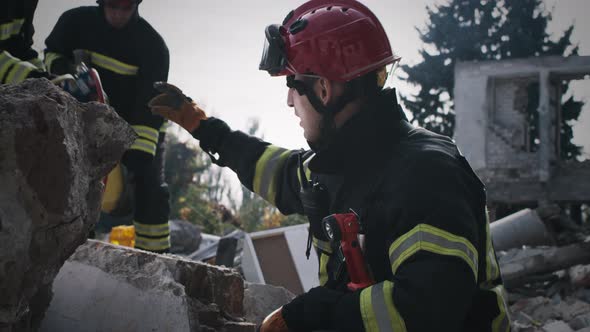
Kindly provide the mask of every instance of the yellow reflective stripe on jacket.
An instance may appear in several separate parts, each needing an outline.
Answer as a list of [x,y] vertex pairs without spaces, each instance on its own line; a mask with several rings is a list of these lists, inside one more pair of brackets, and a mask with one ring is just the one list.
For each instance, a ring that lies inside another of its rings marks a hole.
[[498,316],[493,320],[492,325],[492,332],[506,332],[510,330],[510,325],[509,318],[507,312],[508,312],[506,303],[507,297],[503,286],[499,285],[492,289],[496,295],[498,306],[500,312]]
[[38,58],[35,58],[28,60],[28,62],[34,65],[37,69],[42,70],[43,70],[44,72],[45,68],[44,64],[42,60]]
[[136,235],[135,244],[135,248],[153,251],[158,251],[168,249],[170,248],[170,238],[168,235],[166,238],[156,239],[148,238]]
[[329,279],[327,269],[327,265],[330,258],[330,254],[332,254],[332,250],[331,246],[329,242],[320,240],[315,237],[314,236],[312,241],[315,248],[316,248],[316,252],[320,254],[319,267],[319,272],[318,274],[320,285],[325,285]]
[[156,129],[146,126],[140,125],[133,125],[132,127],[140,138],[144,138],[152,141],[155,143],[159,142],[158,141],[158,137],[159,133]]
[[38,70],[38,68],[29,62],[21,60],[13,56],[9,53],[7,51],[3,51],[0,55],[0,78],[4,78],[2,83],[18,83],[24,81],[28,76],[31,71]]
[[19,83],[25,80],[32,71],[39,70],[36,66],[29,62],[25,61],[19,61],[11,68],[5,80],[5,83]]
[[169,121],[164,121],[162,125],[159,130],[160,133],[165,133],[170,126],[170,125]]
[[323,286],[327,283],[328,279],[327,265],[330,258],[330,256],[322,252],[320,254],[319,266],[320,264],[318,276],[320,285]]
[[144,224],[134,221],[134,225],[136,233],[141,235],[148,236],[165,236],[169,235],[170,231],[169,224],[167,223],[153,225],[149,224]]
[[403,332],[407,331],[404,321],[394,304],[393,299],[393,290],[394,284],[390,281],[384,281],[384,282],[376,284],[361,291],[360,298],[360,308],[364,326],[366,332],[382,332],[386,331],[399,332]]
[[63,57],[61,54],[53,52],[49,52],[45,54],[44,61],[46,68],[48,72],[52,72],[52,65],[54,61],[58,59]]
[[492,244],[488,211],[486,206],[486,212],[485,210],[486,216],[486,281],[492,281],[496,279],[500,276],[500,272],[497,260],[496,259],[495,252]]
[[429,251],[436,254],[454,256],[463,259],[469,266],[473,272],[475,280],[477,280],[478,272],[478,256],[477,251],[473,245],[465,238],[452,234],[443,230],[427,224],[420,224],[399,238],[390,246],[389,253],[394,275],[401,264],[415,253],[421,250]]
[[17,59],[19,58],[14,57],[9,53],[6,51],[2,51],[0,54],[0,79],[2,79],[6,74],[9,69],[10,68],[21,60]]
[[324,252],[330,254],[333,252],[332,249],[330,242],[325,241],[321,240],[318,239],[314,236],[312,241],[315,248],[318,249],[319,249]]
[[[309,180],[311,176],[311,171],[308,166],[311,160],[315,155],[315,153],[314,153],[303,162],[304,174],[305,174],[307,179]],[[301,174],[299,170],[297,172],[297,176],[300,184],[302,184]]]
[[5,23],[0,25],[0,41],[2,41],[6,40],[19,33],[25,21],[25,19],[15,19],[11,22]]
[[273,145],[269,145],[259,159],[256,164],[253,186],[254,192],[258,194],[273,205],[275,205],[276,195],[276,188],[278,180],[278,175],[284,163],[292,152],[290,150],[278,147]]
[[138,73],[139,67],[128,64],[102,54],[96,52],[88,51],[91,55],[91,60],[92,64],[122,75],[135,75]]
[[135,140],[135,141],[130,148],[130,149],[135,150],[137,150],[145,152],[153,156],[155,156],[156,152],[156,143],[150,140],[139,138]]

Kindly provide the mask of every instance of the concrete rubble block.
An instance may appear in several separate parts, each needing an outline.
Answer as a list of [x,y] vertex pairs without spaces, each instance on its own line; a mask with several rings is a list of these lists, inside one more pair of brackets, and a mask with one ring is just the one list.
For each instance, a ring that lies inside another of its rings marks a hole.
[[523,299],[518,301],[510,307],[510,311],[514,314],[514,319],[525,322],[531,322],[535,324],[541,324],[550,320],[557,320],[561,318],[553,309],[550,298],[540,297],[529,298]]
[[245,282],[244,301],[245,318],[249,321],[258,324],[260,324],[266,316],[281,306],[290,302],[295,296],[295,295],[285,288],[271,285]]
[[574,330],[573,329],[569,327],[569,325],[562,321],[554,321],[543,326],[542,331],[547,332],[574,332]]
[[98,220],[103,186],[101,180],[117,162],[136,137],[131,127],[108,106],[95,103],[81,104],[46,79],[32,79],[18,85],[0,85],[0,178],[0,271],[0,328],[28,330],[37,326],[51,297],[51,284],[63,263],[86,238],[89,231]]
[[499,262],[505,286],[511,288],[521,285],[527,282],[527,278],[534,275],[550,273],[580,264],[588,264],[590,261],[590,243],[585,242],[581,243],[577,243],[562,247],[543,247],[519,249],[512,249],[507,252],[499,254]]
[[590,304],[570,297],[561,301],[554,306],[554,310],[559,314],[562,319],[568,322],[575,318],[575,317],[580,316],[586,314],[590,314]]
[[190,254],[198,249],[202,239],[201,230],[194,224],[184,220],[169,220],[170,230],[170,239],[171,245],[170,252],[177,254]]
[[587,314],[580,315],[576,317],[569,322],[569,324],[573,329],[577,331],[584,328],[590,328],[590,313],[585,313]]
[[498,220],[490,224],[490,230],[494,245],[495,250],[507,250],[513,248],[520,248],[525,245],[530,246],[553,245],[555,242],[552,235],[548,230],[536,211],[529,209],[525,209]]
[[581,287],[590,287],[590,265],[578,265],[569,269],[568,273],[570,277],[571,282],[574,286]]
[[590,304],[571,297],[560,300],[558,298],[552,299],[538,296],[540,297],[526,298],[518,301],[510,307],[514,321],[517,321],[523,324],[530,324],[539,326],[552,321],[562,321],[568,324],[573,328],[582,328],[588,326],[586,322],[590,313]]
[[233,270],[187,260],[181,257],[172,255],[161,255],[93,240],[89,240],[86,244],[80,246],[68,260],[57,276],[53,285],[55,294],[42,325],[41,331],[238,331],[254,331],[255,327],[243,318],[243,305],[244,289],[243,280],[239,274]]

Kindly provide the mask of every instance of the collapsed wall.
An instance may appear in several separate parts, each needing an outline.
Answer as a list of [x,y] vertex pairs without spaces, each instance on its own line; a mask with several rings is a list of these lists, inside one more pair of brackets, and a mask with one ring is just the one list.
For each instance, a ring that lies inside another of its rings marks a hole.
[[131,127],[107,106],[95,103],[81,104],[46,79],[26,80],[21,84],[0,86],[0,290],[0,329],[17,331],[36,329],[51,298],[51,284],[63,263],[86,238],[89,231],[98,220],[102,187],[101,180],[117,162],[136,137]]

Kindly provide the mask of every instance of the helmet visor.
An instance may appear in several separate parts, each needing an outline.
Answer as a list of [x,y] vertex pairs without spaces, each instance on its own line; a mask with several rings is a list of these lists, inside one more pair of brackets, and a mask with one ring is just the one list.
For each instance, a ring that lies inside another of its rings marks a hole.
[[276,24],[266,26],[265,33],[265,40],[264,47],[259,69],[269,72],[273,76],[277,75],[286,68],[287,62],[285,51],[285,43],[280,32],[280,25]]

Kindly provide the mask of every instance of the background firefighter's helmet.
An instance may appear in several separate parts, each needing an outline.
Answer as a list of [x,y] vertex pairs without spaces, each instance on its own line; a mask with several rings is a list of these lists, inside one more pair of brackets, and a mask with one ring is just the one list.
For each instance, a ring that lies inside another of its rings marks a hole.
[[143,1],[141,0],[97,0],[96,3],[102,6],[106,2],[113,2],[118,5],[124,6],[128,6],[134,4],[140,5],[139,4]]
[[265,70],[274,76],[301,74],[315,74],[334,81],[347,82],[400,60],[392,50],[385,31],[376,17],[366,6],[355,0],[310,0],[290,13],[281,25],[267,26],[265,47],[260,65],[260,70]]

